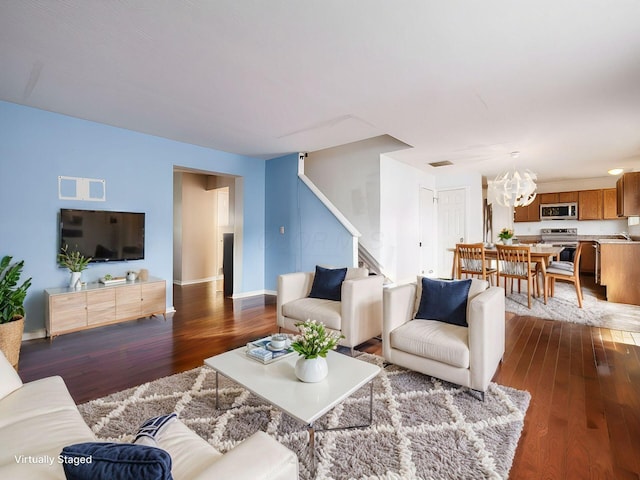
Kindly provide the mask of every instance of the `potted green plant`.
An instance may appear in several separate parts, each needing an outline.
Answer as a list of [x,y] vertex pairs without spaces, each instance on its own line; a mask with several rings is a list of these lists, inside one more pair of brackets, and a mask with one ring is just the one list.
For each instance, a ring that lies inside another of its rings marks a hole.
[[323,323],[312,320],[308,320],[295,325],[300,330],[300,334],[290,346],[300,355],[295,367],[295,374],[301,381],[311,383],[318,382],[324,379],[328,373],[328,366],[326,360],[327,352],[336,348],[340,339],[345,337],[337,332],[328,331]]
[[12,256],[4,256],[0,262],[0,349],[12,365],[17,369],[24,326],[24,302],[27,291],[31,284],[31,277],[18,286],[24,265],[24,261],[11,264]]
[[91,260],[91,257],[87,258],[85,257],[78,251],[69,252],[67,244],[61,248],[61,253],[58,254],[58,265],[68,268],[71,273],[71,278],[69,284],[69,288],[80,288],[81,284],[81,272],[85,270]]
[[498,235],[504,245],[511,245],[512,243],[512,238],[514,234],[514,233],[513,229],[509,229],[505,227],[505,228],[502,229]]

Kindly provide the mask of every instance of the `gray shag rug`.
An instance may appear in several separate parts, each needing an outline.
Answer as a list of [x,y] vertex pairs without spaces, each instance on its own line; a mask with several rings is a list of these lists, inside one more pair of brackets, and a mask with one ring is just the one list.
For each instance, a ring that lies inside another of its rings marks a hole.
[[517,293],[517,285],[513,293],[508,293],[506,297],[506,311],[521,315],[529,315],[545,319],[557,320],[632,332],[640,332],[640,306],[631,305],[608,302],[599,298],[590,290],[583,288],[583,308],[578,308],[575,286],[571,283],[556,281],[554,297],[549,297],[546,306],[543,297],[532,297],[532,308],[528,308],[526,288],[526,282],[522,282],[522,293]]
[[[175,411],[183,422],[221,452],[226,452],[259,429],[265,431],[297,454],[300,460],[300,479],[336,479],[359,478],[376,479],[459,478],[508,478],[509,473],[530,399],[530,393],[491,383],[484,403],[466,389],[392,365],[386,367],[374,381],[374,401],[373,422],[371,427],[316,433],[316,444],[318,463],[314,474],[309,467],[308,434],[304,426],[222,376],[220,394],[221,406],[232,406],[231,410],[219,411],[215,410],[215,372],[205,366],[151,382],[80,405],[81,413],[98,438],[105,441],[131,442],[139,424],[146,419]],[[367,423],[369,410],[369,386],[365,386],[316,423],[317,429]],[[365,353],[358,358],[383,366],[383,358]]]

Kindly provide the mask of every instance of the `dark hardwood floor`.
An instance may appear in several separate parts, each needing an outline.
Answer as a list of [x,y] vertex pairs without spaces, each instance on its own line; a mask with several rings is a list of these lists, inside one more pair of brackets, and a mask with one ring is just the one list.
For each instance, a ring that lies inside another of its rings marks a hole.
[[[511,472],[511,479],[611,478],[640,479],[640,347],[639,336],[619,331],[507,314],[505,357],[494,378],[497,383],[529,391],[532,397]],[[266,296],[235,300],[225,299],[212,283],[174,288],[174,302],[177,312],[170,319],[151,318],[60,336],[52,342],[42,339],[23,343],[19,371],[24,382],[52,375],[62,375],[75,401],[80,403],[145,382],[202,365],[203,359],[241,345],[252,339],[275,331],[275,298]],[[380,342],[372,340],[358,349],[381,355]]]

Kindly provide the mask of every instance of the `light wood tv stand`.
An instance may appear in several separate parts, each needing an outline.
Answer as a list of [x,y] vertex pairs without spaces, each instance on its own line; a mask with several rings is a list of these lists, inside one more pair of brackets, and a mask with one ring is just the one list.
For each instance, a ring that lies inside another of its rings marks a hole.
[[166,280],[150,277],[145,281],[137,280],[132,282],[110,285],[104,285],[100,283],[88,283],[78,290],[69,288],[53,288],[45,290],[45,312],[47,336],[52,338],[58,335],[126,321],[156,315],[164,315],[166,311]]

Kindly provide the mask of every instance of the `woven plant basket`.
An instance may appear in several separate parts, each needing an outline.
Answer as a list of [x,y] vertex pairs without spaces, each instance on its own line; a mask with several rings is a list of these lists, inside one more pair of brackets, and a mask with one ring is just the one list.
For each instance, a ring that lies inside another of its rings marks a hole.
[[24,328],[24,317],[20,317],[20,319],[6,323],[0,325],[0,349],[11,364],[17,370],[18,366],[20,350]]

